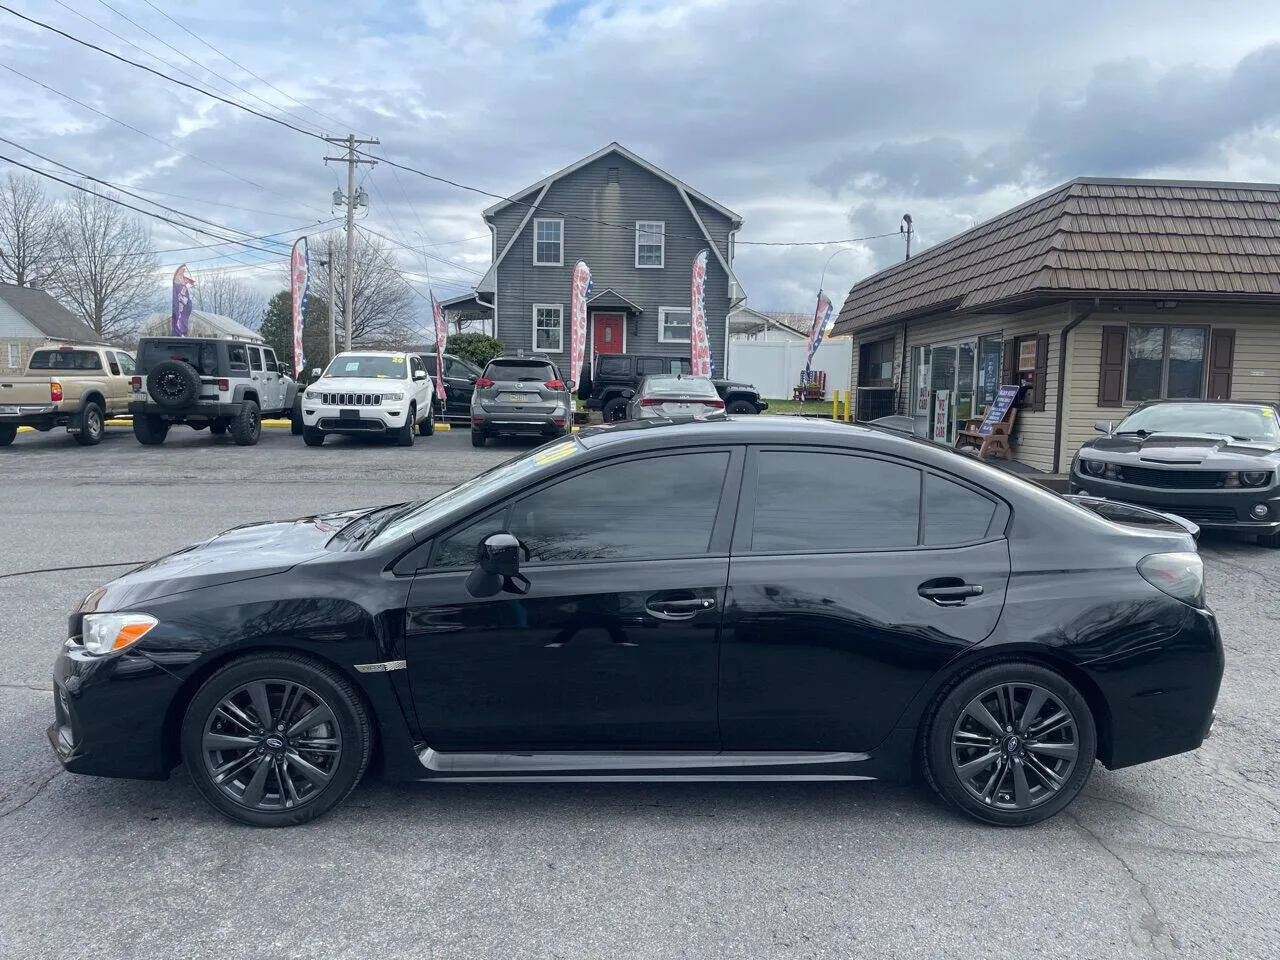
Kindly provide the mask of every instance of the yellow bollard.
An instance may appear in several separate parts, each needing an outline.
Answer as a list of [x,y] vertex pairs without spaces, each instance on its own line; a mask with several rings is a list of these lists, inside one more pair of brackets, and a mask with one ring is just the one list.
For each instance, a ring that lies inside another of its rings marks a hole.
[[833,391],[832,404],[832,421],[839,420],[839,413],[840,391],[837,389]]
[[852,389],[846,393],[846,398],[844,408],[844,423],[852,423]]

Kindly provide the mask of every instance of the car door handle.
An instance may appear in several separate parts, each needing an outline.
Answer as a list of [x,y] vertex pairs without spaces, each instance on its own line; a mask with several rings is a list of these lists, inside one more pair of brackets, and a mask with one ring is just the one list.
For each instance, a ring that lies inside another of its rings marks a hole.
[[954,578],[945,578],[941,580],[928,581],[918,587],[918,594],[922,597],[932,601],[940,606],[956,606],[963,605],[968,598],[980,596],[984,594],[984,589],[981,585],[965,583]]
[[659,619],[672,620],[691,619],[699,613],[713,609],[716,605],[716,601],[712,598],[696,598],[666,599],[651,599],[646,606],[646,612]]

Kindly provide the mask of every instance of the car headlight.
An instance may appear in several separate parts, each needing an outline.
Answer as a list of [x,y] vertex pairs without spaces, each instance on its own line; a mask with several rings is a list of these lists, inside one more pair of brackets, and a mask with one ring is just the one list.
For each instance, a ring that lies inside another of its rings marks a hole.
[[382,398],[384,402],[399,402],[404,400],[404,393],[391,393],[389,394],[384,394]]
[[1081,457],[1080,461],[1080,465],[1082,472],[1090,476],[1101,477],[1105,476],[1107,472],[1107,464],[1102,461],[1089,459]]
[[318,391],[306,390],[304,393],[304,399],[312,401],[316,401],[319,400],[321,395]]
[[83,641],[87,652],[101,655],[121,650],[138,641],[157,625],[158,621],[149,615],[133,613],[85,614],[83,622]]
[[1242,486],[1247,487],[1260,487],[1266,485],[1270,478],[1270,472],[1266,471],[1246,471],[1239,474],[1239,479]]

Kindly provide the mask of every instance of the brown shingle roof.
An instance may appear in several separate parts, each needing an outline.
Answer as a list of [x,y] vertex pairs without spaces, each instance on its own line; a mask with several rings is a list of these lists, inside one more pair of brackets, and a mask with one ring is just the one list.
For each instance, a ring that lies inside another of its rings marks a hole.
[[56,340],[89,343],[101,342],[99,335],[45,291],[6,283],[0,283],[0,297],[14,310],[46,336]]
[[1079,178],[1057,188],[853,286],[840,313],[834,333],[844,334],[885,321],[950,310],[972,312],[1010,301],[1075,293],[1177,295],[1236,295],[1280,297],[1280,185]]

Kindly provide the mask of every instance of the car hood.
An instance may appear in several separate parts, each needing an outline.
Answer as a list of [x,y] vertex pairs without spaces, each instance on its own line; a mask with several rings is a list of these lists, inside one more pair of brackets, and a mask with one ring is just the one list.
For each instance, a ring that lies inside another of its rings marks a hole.
[[96,591],[95,609],[106,611],[119,610],[131,605],[201,588],[228,584],[282,573],[305,561],[326,554],[325,545],[338,531],[375,508],[362,509],[314,516],[279,522],[262,522],[240,526],[137,567]]
[[1272,441],[1251,441],[1235,440],[1221,435],[1157,433],[1144,438],[1134,435],[1115,435],[1090,441],[1082,449],[1109,461],[1172,466],[1199,466],[1227,470],[1252,470],[1269,469],[1280,463],[1280,445]]
[[395,392],[409,392],[412,388],[408,380],[392,378],[346,378],[335,377],[331,378],[321,378],[310,385],[310,389],[322,392],[382,393]]
[[754,385],[739,381],[735,381],[718,378],[711,379],[716,389],[737,388],[745,390],[755,391],[756,389]]

